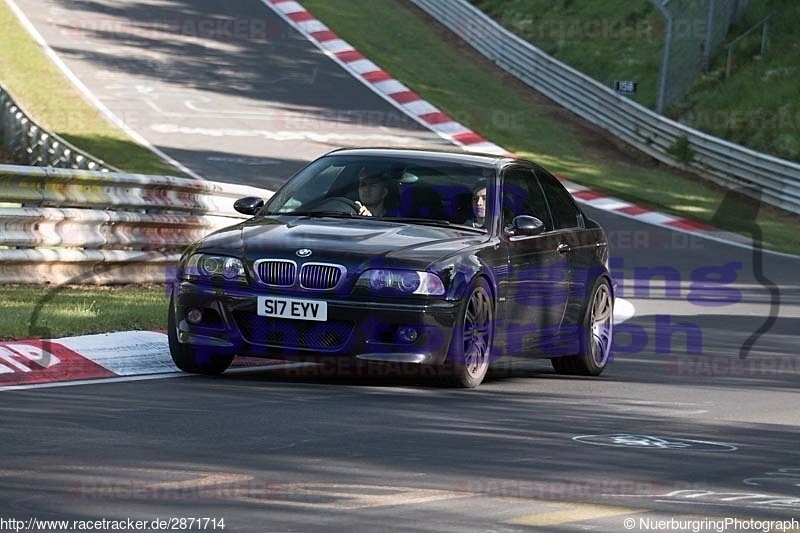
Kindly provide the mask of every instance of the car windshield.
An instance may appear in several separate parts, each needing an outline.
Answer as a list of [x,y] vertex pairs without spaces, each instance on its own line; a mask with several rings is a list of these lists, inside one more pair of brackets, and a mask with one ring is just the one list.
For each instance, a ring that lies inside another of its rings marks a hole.
[[280,214],[354,217],[365,216],[414,222],[463,225],[483,230],[492,204],[494,168],[482,165],[438,160],[407,159],[392,157],[341,155],[332,155],[316,161],[302,170],[281,188],[262,209],[260,215],[276,215]]

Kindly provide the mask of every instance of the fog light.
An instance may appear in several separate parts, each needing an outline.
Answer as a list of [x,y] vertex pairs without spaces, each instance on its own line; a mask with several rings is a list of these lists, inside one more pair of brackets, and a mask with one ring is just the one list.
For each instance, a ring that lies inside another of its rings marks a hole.
[[412,343],[416,342],[419,337],[419,332],[415,328],[411,327],[402,327],[398,329],[397,334],[398,339],[402,342],[408,343]]
[[203,314],[201,310],[196,308],[192,308],[187,311],[186,316],[187,321],[191,324],[196,325],[200,323],[203,318]]

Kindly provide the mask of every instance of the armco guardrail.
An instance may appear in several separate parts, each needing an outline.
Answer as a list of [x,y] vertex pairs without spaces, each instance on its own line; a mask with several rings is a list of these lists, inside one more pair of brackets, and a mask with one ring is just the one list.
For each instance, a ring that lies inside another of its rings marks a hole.
[[[748,149],[706,134],[666,118],[620,95],[585,75],[551,57],[506,29],[464,0],[410,0],[493,62],[545,96],[643,152],[668,165],[690,171],[727,188],[741,188],[745,193],[793,213],[800,213],[800,165]],[[681,161],[671,153],[684,141],[691,155],[688,162]]]
[[270,192],[252,187],[167,176],[157,176],[8,165],[0,166],[0,283],[103,284],[145,282],[164,282],[167,268],[176,264],[181,251],[190,243],[214,230],[247,218],[233,210],[233,201],[244,196],[269,197]]
[[4,87],[0,84],[0,143],[13,154],[16,161],[21,164],[35,166],[46,166],[90,170],[113,171],[117,169],[75,147],[58,136],[43,129],[30,118],[14,101]]

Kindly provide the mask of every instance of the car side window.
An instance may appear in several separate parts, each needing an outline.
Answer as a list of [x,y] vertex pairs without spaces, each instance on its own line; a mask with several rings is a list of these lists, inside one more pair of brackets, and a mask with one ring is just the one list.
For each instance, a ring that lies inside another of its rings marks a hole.
[[526,215],[536,217],[543,222],[547,231],[554,229],[546,200],[543,192],[538,182],[530,168],[513,167],[505,171],[503,179],[503,196],[502,200],[503,226],[509,225],[515,216]]
[[538,177],[545,194],[555,229],[572,228],[580,226],[579,218],[579,212],[572,198],[555,177],[542,169],[537,169],[536,173]]

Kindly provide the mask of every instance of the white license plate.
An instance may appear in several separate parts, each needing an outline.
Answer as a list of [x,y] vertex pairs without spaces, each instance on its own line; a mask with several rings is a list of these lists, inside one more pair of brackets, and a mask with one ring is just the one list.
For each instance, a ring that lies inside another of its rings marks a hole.
[[276,317],[290,319],[298,319],[318,321],[327,321],[327,302],[318,300],[294,299],[287,298],[263,297],[258,297],[257,306],[257,314],[261,316]]

